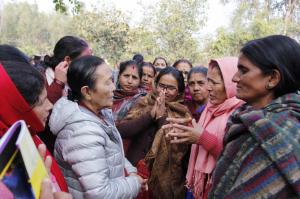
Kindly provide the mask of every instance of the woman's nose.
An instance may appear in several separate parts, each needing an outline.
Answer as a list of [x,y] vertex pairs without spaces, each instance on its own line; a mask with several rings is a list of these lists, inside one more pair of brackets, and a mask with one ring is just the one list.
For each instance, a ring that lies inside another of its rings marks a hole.
[[128,83],[132,83],[132,77],[129,77],[128,79]]

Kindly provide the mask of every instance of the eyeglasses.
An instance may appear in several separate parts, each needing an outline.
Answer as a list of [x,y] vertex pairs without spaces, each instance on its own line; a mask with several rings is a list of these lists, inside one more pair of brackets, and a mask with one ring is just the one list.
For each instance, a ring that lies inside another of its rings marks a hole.
[[177,90],[177,88],[175,86],[167,85],[160,83],[159,84],[158,82],[157,87],[164,90],[165,89],[170,92],[173,92]]

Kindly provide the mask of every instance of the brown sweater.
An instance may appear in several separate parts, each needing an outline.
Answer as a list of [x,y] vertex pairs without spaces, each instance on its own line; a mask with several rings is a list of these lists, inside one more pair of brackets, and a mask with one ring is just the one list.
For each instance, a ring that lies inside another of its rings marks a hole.
[[116,124],[117,127],[122,137],[125,142],[130,140],[127,150],[126,157],[135,167],[139,160],[143,159],[148,152],[151,147],[155,134],[161,127],[164,123],[166,118],[162,117],[157,120],[152,118],[149,112],[143,114],[137,118],[128,120],[124,120]]

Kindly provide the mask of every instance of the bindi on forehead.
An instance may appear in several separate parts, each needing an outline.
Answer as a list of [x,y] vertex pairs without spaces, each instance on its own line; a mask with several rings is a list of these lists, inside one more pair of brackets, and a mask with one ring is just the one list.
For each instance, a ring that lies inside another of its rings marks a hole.
[[136,68],[135,65],[132,65],[131,68],[133,70],[137,69]]

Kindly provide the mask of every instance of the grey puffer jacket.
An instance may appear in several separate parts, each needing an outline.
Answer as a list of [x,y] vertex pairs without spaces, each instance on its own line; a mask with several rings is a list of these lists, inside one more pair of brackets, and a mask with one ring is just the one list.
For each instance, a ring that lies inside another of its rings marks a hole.
[[66,98],[62,98],[54,105],[49,124],[51,130],[57,137],[55,144],[55,150],[54,152],[55,158],[61,169],[68,185],[69,191],[75,199],[79,198],[93,198],[114,199],[125,198],[123,199],[135,198],[141,188],[141,184],[136,176],[125,177],[124,169],[125,167],[128,173],[136,172],[136,168],[132,166],[124,156],[123,146],[121,138],[118,131],[115,126],[112,115],[111,110],[107,109],[101,110],[107,124],[103,122],[94,114],[87,109],[80,106],[76,103],[68,100]]

